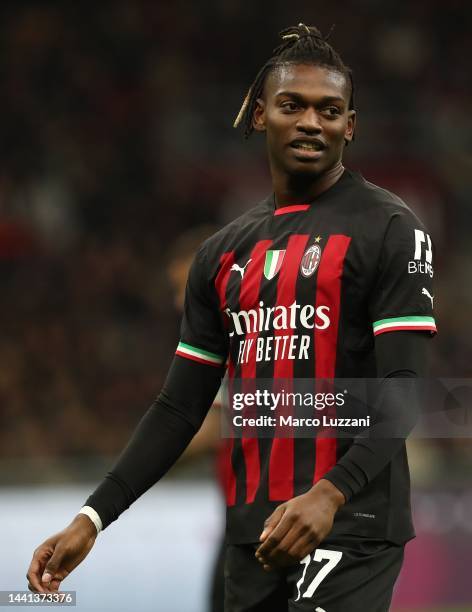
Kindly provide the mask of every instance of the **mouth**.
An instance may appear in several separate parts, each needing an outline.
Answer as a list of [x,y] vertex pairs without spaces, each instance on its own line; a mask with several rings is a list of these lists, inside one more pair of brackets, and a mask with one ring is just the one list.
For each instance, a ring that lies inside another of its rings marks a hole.
[[316,159],[320,157],[322,153],[326,148],[324,142],[318,139],[296,139],[290,143],[290,147],[296,151],[296,156],[303,159]]

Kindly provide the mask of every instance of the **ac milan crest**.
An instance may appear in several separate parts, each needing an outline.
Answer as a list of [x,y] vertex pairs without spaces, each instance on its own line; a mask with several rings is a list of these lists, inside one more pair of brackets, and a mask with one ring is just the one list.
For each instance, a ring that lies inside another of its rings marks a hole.
[[317,244],[313,244],[306,250],[301,261],[300,267],[300,271],[303,276],[307,278],[312,276],[316,270],[319,264],[321,256],[321,247]]

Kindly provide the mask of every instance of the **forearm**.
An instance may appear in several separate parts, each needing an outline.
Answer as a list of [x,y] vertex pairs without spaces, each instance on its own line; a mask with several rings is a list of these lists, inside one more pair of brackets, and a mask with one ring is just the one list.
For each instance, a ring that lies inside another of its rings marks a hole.
[[99,515],[103,529],[111,523],[139,497],[161,478],[178,459],[200,427],[219,387],[222,371],[218,369],[196,363],[177,357],[172,365],[162,392],[140,421],[129,442],[116,463],[98,487],[86,501],[85,505],[94,509]]
[[347,500],[360,491],[380,473],[403,447],[405,439],[416,423],[416,418],[420,408],[418,404],[417,382],[420,377],[424,377],[427,371],[427,359],[430,339],[425,333],[408,332],[391,332],[378,337],[376,344],[378,375],[382,380],[378,399],[375,409],[375,421],[369,432],[369,437],[359,436],[337,463],[324,477],[339,489]]

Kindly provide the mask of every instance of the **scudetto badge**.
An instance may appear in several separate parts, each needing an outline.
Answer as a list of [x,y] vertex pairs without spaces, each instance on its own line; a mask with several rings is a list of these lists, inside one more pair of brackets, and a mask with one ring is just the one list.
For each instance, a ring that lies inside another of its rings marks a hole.
[[300,271],[303,276],[307,278],[313,275],[317,268],[319,264],[321,256],[321,247],[317,244],[313,244],[306,250],[301,261],[300,267]]

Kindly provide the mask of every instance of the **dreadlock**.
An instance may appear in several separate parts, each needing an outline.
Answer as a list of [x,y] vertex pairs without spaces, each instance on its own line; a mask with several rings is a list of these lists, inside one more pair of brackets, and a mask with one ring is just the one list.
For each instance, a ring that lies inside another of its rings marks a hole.
[[260,70],[251,85],[233,125],[236,129],[241,123],[244,128],[244,135],[247,139],[253,131],[253,115],[257,99],[261,97],[266,78],[275,68],[284,64],[309,64],[333,68],[344,75],[351,88],[349,106],[350,111],[354,108],[354,83],[351,69],[344,64],[340,56],[327,41],[331,32],[324,38],[319,30],[315,27],[310,27],[302,23],[295,26],[282,30],[279,34],[283,42],[273,50],[273,55]]

